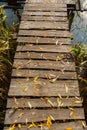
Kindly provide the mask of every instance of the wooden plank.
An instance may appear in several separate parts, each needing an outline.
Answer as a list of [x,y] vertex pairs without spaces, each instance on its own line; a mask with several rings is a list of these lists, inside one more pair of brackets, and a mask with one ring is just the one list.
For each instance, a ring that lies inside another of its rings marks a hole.
[[[57,52],[61,53],[66,52],[64,53],[68,52],[69,53],[71,49],[70,44],[69,46],[67,45],[62,45],[58,46],[60,45],[54,45],[56,46],[52,45],[51,46],[49,45],[34,45],[28,44],[30,45],[21,46],[17,46],[17,50],[15,51],[25,51],[34,52],[32,51],[37,52],[55,52],[59,53]],[[39,44],[39,39],[38,42]]]
[[15,60],[13,66],[13,68],[19,69],[23,68],[23,69],[27,68],[25,69],[39,69],[54,70],[58,70],[63,71],[64,70],[71,71],[75,71],[75,63],[74,62],[70,62],[66,61],[68,62],[64,61],[55,61],[41,60],[28,60],[24,59],[26,60]]
[[[11,96],[42,96],[40,97],[45,96],[58,96],[59,93],[62,96],[68,96],[66,95],[73,96],[79,96],[78,86],[78,82],[76,80],[72,81],[74,80],[58,80],[53,83],[52,83],[47,79],[48,80],[44,79],[40,79],[40,77],[37,82],[34,82],[34,78],[32,79],[22,78],[18,78],[16,79],[12,79],[11,82],[10,89],[8,95]],[[68,92],[66,92],[66,85],[68,89]]]
[[51,5],[53,6],[66,7],[66,4],[63,2],[56,1],[58,2],[55,1],[55,3],[53,0],[51,1],[45,1],[47,0],[44,1],[40,0],[42,1],[38,0],[40,1],[36,0],[38,1],[27,1],[27,6],[29,3],[29,5],[33,4],[31,5],[42,5],[42,4],[47,6],[48,5],[52,6]]
[[61,53],[63,54],[57,53],[46,53],[32,52],[27,51],[23,52],[20,51],[15,53],[15,57],[13,58],[18,59],[29,59],[27,60],[31,59],[35,59],[36,61],[36,59],[43,60],[53,60],[56,61],[65,60],[69,59],[67,60],[72,60],[72,58],[70,54],[67,54],[63,53],[65,54]]
[[53,30],[49,31],[51,30],[19,30],[18,36],[21,36],[19,35],[24,36],[34,36],[38,37],[36,36],[43,37],[58,37],[56,38],[60,37],[65,38],[70,38],[71,37],[71,33],[67,31],[63,31]]
[[[71,98],[68,99],[68,100],[65,98],[60,99],[59,96],[58,98],[38,98],[40,99],[36,98],[35,99],[31,98],[26,98],[28,97],[20,98],[16,98],[16,102],[14,101],[14,97],[12,98],[8,98],[7,103],[7,108],[30,108],[30,106],[31,104],[31,108],[50,108],[55,107],[59,108],[58,100],[61,99],[60,100],[63,105],[60,106],[60,108],[69,107],[82,107],[82,103],[81,98],[77,99],[75,97]],[[50,101],[53,105],[53,106],[48,102]]]
[[27,43],[31,43],[36,44],[37,39],[38,40],[38,44],[44,44],[48,45],[46,44],[52,45],[56,45],[57,42],[58,45],[62,44],[66,44],[64,45],[69,44],[70,44],[71,40],[70,38],[49,38],[35,37],[26,37],[20,36],[17,38],[17,42]]
[[66,23],[58,22],[53,23],[51,22],[39,22],[39,23],[35,21],[34,22],[32,21],[33,22],[27,21],[21,21],[20,28],[21,29],[57,29],[55,30],[62,29],[67,29],[68,30],[69,29],[67,21]]
[[65,8],[57,4],[56,5],[52,5],[40,4],[42,5],[34,4],[26,4],[24,7],[24,12],[25,10],[32,11],[38,11],[36,10],[45,11],[59,11],[57,12],[62,11],[67,11],[67,10],[66,6]]
[[35,78],[33,77],[38,76],[40,78],[47,78],[45,79],[49,78],[51,79],[57,77],[59,78],[57,79],[77,79],[77,75],[76,72],[63,72],[59,71],[45,70],[38,70],[40,71],[36,70],[30,70],[24,69],[22,70],[18,69],[20,70],[13,69],[12,72],[12,77],[23,77],[27,78],[25,77],[29,78],[27,77],[31,78]]
[[[60,123],[53,123],[51,127],[52,130],[66,130],[66,128],[72,128],[72,130],[86,130],[87,126],[86,128],[83,128],[82,123],[82,121],[70,121],[72,122]],[[36,126],[38,127],[32,127],[31,130],[41,130],[42,127],[42,130],[49,130],[49,128],[44,125],[45,126],[40,127]],[[27,130],[28,125],[22,125],[22,126],[21,130]],[[4,130],[6,130],[10,128],[11,127],[5,127]],[[19,128],[17,127],[15,127],[15,130],[19,130]]]
[[55,11],[50,12],[36,11],[25,11],[21,14],[23,15],[36,16],[50,16],[59,17],[57,16],[63,17],[67,17],[67,12],[53,12]]
[[[82,108],[76,108],[75,107],[74,112],[75,117],[74,116],[70,116],[70,112],[72,112],[68,109],[58,109],[60,110],[56,109],[47,109],[43,110],[33,109],[30,110],[26,109],[23,110],[19,109],[15,111],[13,110],[15,109],[10,109],[6,111],[5,124],[14,124],[16,120],[16,123],[26,123],[26,118],[28,121],[29,122],[33,122],[31,121],[36,122],[46,121],[48,117],[48,116],[52,115],[53,116],[55,120],[67,120],[65,119],[71,120],[76,118],[77,119],[81,120],[84,119],[84,112]],[[22,116],[20,118],[19,116],[22,112]]]
[[42,21],[40,20],[45,21],[49,21],[52,22],[50,21],[55,22],[66,22],[67,21],[67,17],[61,17],[47,16],[34,16],[22,15],[21,20],[25,21],[29,20],[27,21]]

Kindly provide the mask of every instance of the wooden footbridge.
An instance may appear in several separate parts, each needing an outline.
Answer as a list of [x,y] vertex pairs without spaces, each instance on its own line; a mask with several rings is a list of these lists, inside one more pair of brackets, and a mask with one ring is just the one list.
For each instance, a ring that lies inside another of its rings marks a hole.
[[21,20],[19,30],[17,41],[19,42],[17,47],[13,65],[12,76],[11,82],[8,94],[7,107],[5,119],[4,124],[4,130],[29,130],[27,129],[34,130],[85,130],[85,123],[84,110],[82,106],[82,102],[79,91],[79,86],[76,73],[75,64],[72,59],[70,53],[71,47],[70,43],[72,43],[70,39],[71,35],[69,31],[67,15],[67,4],[62,3],[62,0],[30,0],[25,2],[24,10],[23,11]]

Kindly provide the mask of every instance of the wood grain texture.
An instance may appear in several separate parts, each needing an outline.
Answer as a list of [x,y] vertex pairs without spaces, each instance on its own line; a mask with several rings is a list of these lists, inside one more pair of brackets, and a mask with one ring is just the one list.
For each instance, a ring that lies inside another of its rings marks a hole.
[[[7,108],[30,108],[30,105],[28,104],[31,104],[31,108],[50,108],[54,107],[52,108],[56,107],[59,108],[58,105],[58,101],[56,101],[60,98],[59,97],[55,98],[50,97],[52,98],[38,98],[40,99],[36,98],[32,99],[34,98],[26,98],[28,97],[20,98],[16,98],[16,102],[14,101],[14,97],[12,98],[8,98],[7,103]],[[62,101],[60,102],[64,104],[59,107],[61,108],[68,107],[82,107],[82,102],[80,97],[78,101],[74,96],[73,98],[69,98],[68,100],[65,98],[59,99]],[[53,106],[50,104],[48,100],[50,100],[52,102]]]
[[[63,37],[67,38],[70,38],[71,37],[71,33],[67,31],[63,31],[53,30],[52,31],[48,30],[20,30],[18,34],[20,37],[20,35],[23,36],[30,36],[43,37],[56,37],[56,38],[60,37],[65,38]],[[38,24],[39,24],[39,23],[38,22]]]
[[66,11],[67,13],[67,8],[64,8],[64,7],[57,4],[55,5],[51,5],[47,4],[49,5],[43,4],[40,5],[36,4],[27,4],[24,6],[24,10],[33,11],[38,11],[36,10],[43,11],[59,11],[57,12],[62,11]]
[[[13,79],[11,80],[10,89],[8,95],[11,96],[42,96],[40,97],[45,96],[58,96],[59,93],[62,96],[68,96],[66,95],[73,96],[79,96],[78,84],[77,80],[60,80],[62,81],[58,80],[56,82],[52,83],[47,79],[48,80],[42,79],[39,78],[37,82],[34,82],[34,78],[32,79],[27,80],[27,78],[23,79],[25,78],[16,78],[18,79]],[[68,90],[66,90],[66,86],[65,88],[66,85]]]
[[20,51],[15,53],[15,57],[13,58],[18,59],[29,59],[27,60],[32,59],[36,59],[34,60],[38,59],[42,60],[40,59],[45,60],[51,60],[58,61],[65,60],[66,61],[70,59],[71,60],[72,60],[72,56],[68,53],[64,53],[60,54],[61,53],[56,53],[52,52],[54,53],[50,52],[52,53],[47,52],[46,54],[46,52],[42,53],[38,52],[31,52],[27,51],[23,52],[24,51]]
[[[64,29],[68,30],[69,28],[67,22],[65,23],[60,22],[62,23],[58,22],[60,23],[57,22],[55,23],[47,22],[39,22],[39,23],[35,21],[36,22],[31,21],[33,22],[29,21],[21,21],[20,28],[21,29],[35,29],[33,30],[37,29],[41,29],[39,30],[44,29],[56,29],[56,30],[60,29]],[[27,13],[26,12],[26,14],[27,14]],[[37,14],[37,13],[36,12],[36,14]],[[47,13],[46,12],[46,14],[47,14]]]
[[67,17],[62,17],[48,16],[29,16],[25,14],[26,15],[22,15],[21,20],[24,21],[43,21],[56,22],[67,22],[67,20],[68,22]]
[[45,1],[47,0],[44,1],[40,0],[42,1],[38,0],[36,1],[29,1],[25,2],[28,4],[26,5],[32,5],[30,4],[35,5],[41,5],[52,6],[50,5],[55,6],[64,7],[65,9],[66,5],[64,2],[54,1],[55,0]]
[[66,44],[64,45],[69,44],[70,44],[71,40],[70,38],[47,38],[43,37],[45,38],[39,37],[27,37],[23,36],[25,37],[21,36],[18,36],[17,41],[18,42],[27,43],[31,43],[36,44],[36,40],[38,40],[38,44],[44,44],[48,45],[46,44],[51,45],[56,45],[57,40],[58,41],[58,45],[62,44]]
[[27,77],[31,78],[35,78],[33,77],[38,76],[39,78],[43,78],[47,79],[48,78],[52,79],[53,78],[58,77],[58,79],[77,79],[77,75],[76,72],[63,72],[59,71],[47,70],[38,70],[40,71],[36,70],[32,70],[22,69],[24,70],[20,69],[22,70],[18,69],[20,70],[14,69],[12,71],[12,77],[22,77],[29,78]]
[[[30,110],[26,109],[23,110],[19,109],[15,111],[13,110],[15,109],[10,109],[6,111],[5,124],[14,124],[16,120],[16,123],[26,123],[26,119],[28,119],[28,122],[33,122],[31,121],[36,122],[46,121],[49,115],[52,115],[53,116],[55,120],[65,120],[67,119],[70,120],[75,118],[72,116],[70,118],[70,112],[72,112],[68,109],[58,109],[60,110],[56,109],[47,109],[43,110],[33,109]],[[84,112],[82,108],[75,108],[74,110],[74,114],[76,118],[76,119],[80,119],[80,120],[84,119]],[[23,114],[20,118],[19,116],[22,112]]]
[[[51,52],[62,53],[66,52],[69,53],[71,49],[71,46],[69,45],[70,46],[66,45],[54,45],[56,46],[52,45],[30,45],[32,44],[28,45],[22,46],[17,46],[17,50],[15,51],[25,51],[34,52],[32,51],[37,52]],[[38,42],[39,44],[39,39]],[[37,40],[36,43],[37,44]]]
[[75,63],[74,62],[70,62],[66,61],[68,62],[62,61],[55,61],[41,60],[28,60],[24,59],[26,60],[15,60],[13,65],[13,69],[14,68],[18,69],[16,68],[22,69],[20,68],[27,69],[39,69],[54,70],[59,70],[63,71],[64,70],[71,71],[75,71]]

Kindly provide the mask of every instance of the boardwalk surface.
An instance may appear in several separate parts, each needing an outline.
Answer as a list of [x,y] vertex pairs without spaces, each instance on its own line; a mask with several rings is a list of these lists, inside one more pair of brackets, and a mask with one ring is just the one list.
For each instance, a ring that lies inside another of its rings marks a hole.
[[62,3],[58,0],[49,0],[47,3],[47,0],[30,0],[26,2],[22,16],[17,41],[20,43],[17,47],[13,66],[12,77],[8,95],[7,107],[5,119],[4,125],[5,124],[4,130],[26,130],[28,129],[35,130],[84,130],[84,111],[82,107],[82,101],[80,97],[79,91],[79,87],[76,74],[75,67],[75,63],[71,60],[70,49],[71,48],[70,41],[70,36],[67,17],[67,5]]

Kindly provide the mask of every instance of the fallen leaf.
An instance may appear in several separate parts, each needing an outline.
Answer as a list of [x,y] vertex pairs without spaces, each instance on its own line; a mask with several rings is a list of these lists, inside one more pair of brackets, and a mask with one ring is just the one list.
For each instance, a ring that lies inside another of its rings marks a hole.
[[59,41],[57,39],[56,44],[57,46]]
[[18,115],[18,119],[19,118],[25,113],[21,113]]
[[24,92],[28,92],[27,91],[28,88],[24,87],[26,88],[22,88],[23,93]]
[[33,127],[37,127],[35,123],[33,121],[31,125],[30,123],[27,128],[29,129]]
[[14,96],[14,100],[15,104],[18,104],[17,100]]
[[13,125],[8,129],[6,130],[15,130],[15,124]]
[[60,93],[58,93],[58,97],[61,99],[62,99],[62,95],[61,97]]
[[40,76],[35,76],[34,78],[34,82],[38,82],[37,81],[39,77]]
[[83,127],[84,129],[86,127],[86,123],[84,121],[81,122]]
[[30,102],[28,100],[28,105],[31,110],[32,106]]
[[61,98],[57,98],[57,101],[58,107],[64,106],[63,105]]
[[51,118],[50,115],[47,119],[46,125],[50,130],[50,128],[52,124]]
[[55,121],[54,117],[51,115],[50,116],[51,120]]
[[65,83],[64,85],[66,92],[67,94],[69,90],[69,89],[67,85]]
[[45,98],[44,100],[49,103],[53,108],[54,106],[54,105],[50,99],[49,98]]
[[44,49],[40,47],[40,50],[44,50]]
[[69,95],[67,95],[66,100],[70,99],[69,98]]
[[21,129],[22,127],[22,125],[20,124],[18,124],[18,128]]
[[39,41],[40,40],[36,39],[36,45],[38,45]]
[[58,76],[50,80],[48,80],[52,83],[56,82],[58,78]]

